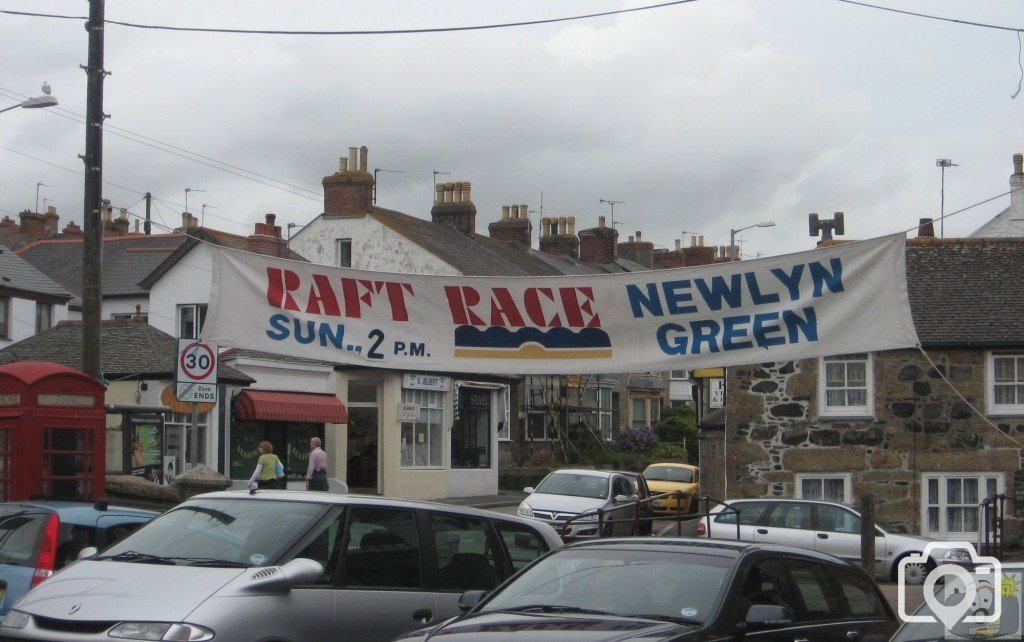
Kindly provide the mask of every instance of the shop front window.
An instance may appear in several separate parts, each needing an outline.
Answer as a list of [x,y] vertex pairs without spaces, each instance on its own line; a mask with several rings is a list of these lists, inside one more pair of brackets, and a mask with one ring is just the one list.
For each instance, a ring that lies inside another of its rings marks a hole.
[[402,389],[402,403],[418,406],[418,419],[414,422],[401,422],[401,455],[403,467],[443,467],[443,434],[442,423],[445,394],[439,391],[412,389]]

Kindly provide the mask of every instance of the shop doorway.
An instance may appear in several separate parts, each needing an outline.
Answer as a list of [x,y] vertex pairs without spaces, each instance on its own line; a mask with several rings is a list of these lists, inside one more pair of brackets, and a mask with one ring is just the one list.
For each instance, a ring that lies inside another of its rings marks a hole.
[[457,416],[453,426],[451,446],[451,456],[452,468],[490,468],[491,420],[491,390],[464,386],[459,386],[458,391],[458,398],[456,402]]
[[347,460],[346,482],[353,493],[377,494],[379,490],[379,429],[378,382],[350,381],[348,389]]

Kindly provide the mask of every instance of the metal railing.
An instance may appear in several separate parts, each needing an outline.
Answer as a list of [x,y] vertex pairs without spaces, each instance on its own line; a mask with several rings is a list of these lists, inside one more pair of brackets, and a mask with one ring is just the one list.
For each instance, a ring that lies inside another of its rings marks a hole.
[[979,534],[979,554],[992,556],[1002,560],[1003,552],[1003,537],[1005,521],[1005,504],[1007,497],[1004,493],[995,493],[985,498],[980,504],[981,528]]

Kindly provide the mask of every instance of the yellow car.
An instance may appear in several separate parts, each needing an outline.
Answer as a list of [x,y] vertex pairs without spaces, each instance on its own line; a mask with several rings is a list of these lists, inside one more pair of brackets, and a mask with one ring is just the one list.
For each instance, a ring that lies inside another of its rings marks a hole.
[[700,491],[698,467],[686,464],[674,463],[656,463],[647,467],[642,473],[648,484],[652,496],[677,491],[681,491],[684,495],[678,500],[673,497],[665,497],[653,500],[651,504],[652,509],[655,514],[675,514],[678,508],[684,513],[694,513],[698,508]]

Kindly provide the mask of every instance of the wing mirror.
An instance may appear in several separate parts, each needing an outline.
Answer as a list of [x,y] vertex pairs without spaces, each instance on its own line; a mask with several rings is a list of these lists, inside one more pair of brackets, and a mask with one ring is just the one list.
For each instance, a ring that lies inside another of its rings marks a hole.
[[747,613],[745,623],[749,630],[763,629],[778,626],[790,624],[793,622],[793,613],[791,609],[780,605],[767,605],[760,604],[751,606]]
[[482,601],[483,598],[487,595],[487,591],[479,590],[471,590],[462,593],[460,596],[458,606],[461,611],[466,612],[473,608]]
[[535,487],[530,486],[523,488],[523,492],[527,494],[531,494],[535,491]]
[[98,548],[91,546],[90,547],[86,547],[79,551],[77,558],[78,560],[90,558],[94,556],[98,553]]

